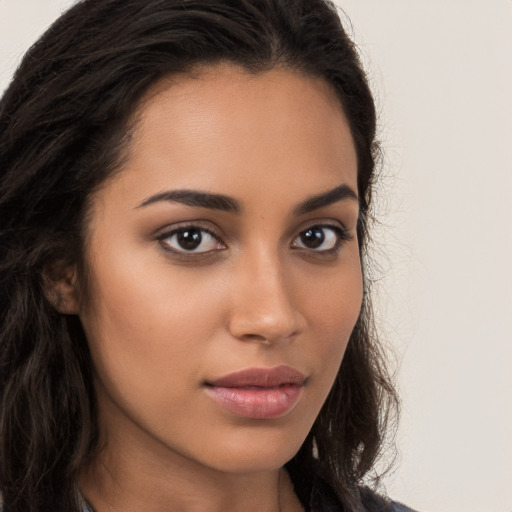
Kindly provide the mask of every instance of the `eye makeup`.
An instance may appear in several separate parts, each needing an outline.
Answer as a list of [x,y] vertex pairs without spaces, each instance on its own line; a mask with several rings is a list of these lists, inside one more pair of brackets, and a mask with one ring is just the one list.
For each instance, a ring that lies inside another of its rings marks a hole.
[[227,245],[223,242],[221,233],[210,224],[203,221],[192,221],[188,222],[183,222],[165,227],[157,234],[156,239],[160,248],[168,253],[172,256],[182,260],[197,261],[213,256],[217,252],[227,249]]
[[292,243],[292,248],[312,251],[320,253],[332,253],[340,250],[344,242],[352,238],[347,230],[337,225],[327,224],[315,224],[300,232]]
[[[180,260],[193,262],[215,257],[220,252],[229,248],[220,229],[216,229],[211,223],[202,221],[190,221],[168,226],[164,228],[157,234],[156,239],[161,249],[170,255]],[[318,261],[323,257],[331,260],[339,253],[345,242],[354,239],[348,230],[339,224],[320,222],[315,222],[300,230],[292,239],[290,248],[300,254],[309,254]]]

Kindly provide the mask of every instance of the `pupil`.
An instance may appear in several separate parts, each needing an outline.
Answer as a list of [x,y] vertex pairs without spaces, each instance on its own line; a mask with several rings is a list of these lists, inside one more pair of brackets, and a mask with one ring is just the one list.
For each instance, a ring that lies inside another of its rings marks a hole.
[[200,230],[189,229],[191,230],[185,230],[180,232],[177,236],[179,245],[184,249],[189,250],[193,250],[197,248],[200,244],[202,240],[202,236]]
[[311,228],[301,233],[301,240],[306,247],[311,248],[318,248],[324,242],[325,236],[321,228]]

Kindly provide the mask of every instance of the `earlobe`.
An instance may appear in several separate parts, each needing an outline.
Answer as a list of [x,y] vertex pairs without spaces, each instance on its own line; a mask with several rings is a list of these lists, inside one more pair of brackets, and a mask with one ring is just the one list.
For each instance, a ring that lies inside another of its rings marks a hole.
[[57,311],[62,314],[73,315],[79,313],[80,296],[77,273],[75,265],[66,265],[62,262],[56,262],[47,267],[43,273],[43,282],[44,292],[46,297]]

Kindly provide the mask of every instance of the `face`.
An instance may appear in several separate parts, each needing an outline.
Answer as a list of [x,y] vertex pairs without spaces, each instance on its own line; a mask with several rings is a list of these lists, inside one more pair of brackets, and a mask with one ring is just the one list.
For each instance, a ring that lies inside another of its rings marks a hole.
[[280,467],[296,453],[311,427],[334,381],[362,301],[362,281],[356,228],[358,215],[356,154],[345,116],[332,90],[320,79],[277,68],[254,76],[227,64],[204,70],[199,76],[174,78],[155,85],[141,104],[129,152],[121,170],[93,195],[85,259],[90,273],[88,290],[79,312],[90,346],[94,366],[101,432],[111,449],[130,451],[166,464],[181,461],[225,472],[255,472]]

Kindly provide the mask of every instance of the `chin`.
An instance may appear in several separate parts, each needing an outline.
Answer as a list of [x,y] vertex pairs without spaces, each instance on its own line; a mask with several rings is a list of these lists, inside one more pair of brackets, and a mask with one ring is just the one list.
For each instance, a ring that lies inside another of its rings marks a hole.
[[270,471],[275,470],[283,466],[296,455],[306,436],[295,437],[288,433],[288,435],[273,436],[255,435],[248,436],[244,439],[229,439],[228,442],[217,444],[222,449],[217,449],[215,454],[211,453],[212,466],[221,471],[232,473],[250,473]]
[[273,471],[282,467],[295,455],[296,451],[285,454],[279,454],[267,452],[267,450],[260,450],[260,453],[244,453],[239,456],[226,456],[215,461],[215,469],[227,473],[241,474],[258,473]]

